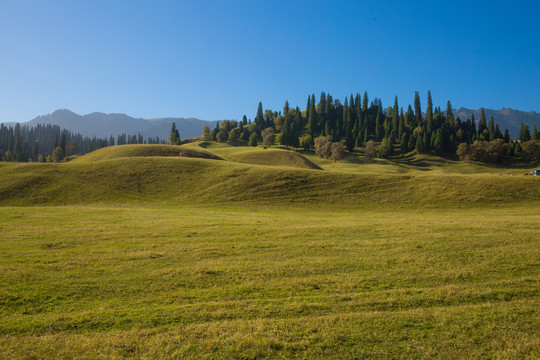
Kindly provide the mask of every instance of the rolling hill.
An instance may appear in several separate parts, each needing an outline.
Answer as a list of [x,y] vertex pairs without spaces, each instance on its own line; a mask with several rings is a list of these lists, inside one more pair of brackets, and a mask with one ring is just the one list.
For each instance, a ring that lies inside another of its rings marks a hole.
[[[425,157],[418,161],[409,159],[406,163],[394,165],[384,162],[368,165],[352,164],[348,161],[338,164],[314,157],[308,158],[296,152],[279,149],[264,150],[260,148],[235,147],[221,144],[202,142],[178,146],[160,145],[125,145],[104,148],[66,163],[50,164],[13,164],[0,168],[0,205],[49,204],[124,203],[132,201],[146,203],[209,203],[247,202],[256,203],[309,202],[357,205],[375,205],[380,204],[410,206],[474,204],[540,201],[540,183],[536,177],[513,176],[524,173],[522,169],[505,169],[453,162],[438,165],[433,158],[433,171],[425,171],[431,160]],[[469,172],[484,172],[464,176],[463,166],[468,166]],[[446,168],[445,172],[435,170],[438,166]],[[181,158],[180,152],[188,156]]]

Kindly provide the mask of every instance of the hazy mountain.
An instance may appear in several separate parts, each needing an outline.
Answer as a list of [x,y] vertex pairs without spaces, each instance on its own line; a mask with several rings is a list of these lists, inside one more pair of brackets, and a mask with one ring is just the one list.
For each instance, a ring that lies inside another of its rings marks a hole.
[[[536,125],[537,129],[540,129],[540,114],[533,111],[531,112],[527,112],[505,108],[499,110],[485,109],[486,121],[489,122],[490,117],[493,116],[495,123],[499,125],[501,132],[504,132],[505,128],[509,130],[512,139],[516,139],[519,135],[521,121],[528,126],[532,133],[533,126]],[[480,109],[474,110],[463,108],[454,111],[454,115],[457,119],[458,115],[463,121],[469,118],[474,114],[477,125],[480,118]]]
[[150,119],[134,118],[124,114],[107,114],[96,112],[85,115],[79,115],[68,110],[57,110],[51,114],[40,116],[24,124],[33,126],[40,124],[55,124],[73,132],[79,132],[86,136],[108,137],[111,135],[116,136],[123,133],[130,134],[136,134],[141,133],[145,138],[158,136],[161,138],[167,138],[173,121],[180,132],[181,139],[200,136],[202,135],[202,126],[207,125],[214,129],[216,121],[206,121],[193,118],[162,118]]

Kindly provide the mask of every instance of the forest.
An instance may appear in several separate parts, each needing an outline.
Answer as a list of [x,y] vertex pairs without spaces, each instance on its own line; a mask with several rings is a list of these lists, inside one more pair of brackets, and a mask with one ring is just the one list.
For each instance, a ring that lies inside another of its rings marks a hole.
[[[322,91],[318,103],[314,94],[308,96],[305,111],[297,107],[293,109],[286,100],[282,111],[264,110],[260,102],[253,122],[244,115],[242,121],[226,121],[218,122],[213,130],[206,126],[202,130],[206,139],[222,142],[234,142],[241,140],[250,146],[256,146],[261,140],[265,146],[276,144],[294,148],[315,149],[319,155],[328,157],[331,153],[331,143],[341,143],[345,149],[352,153],[357,148],[373,149],[373,155],[384,158],[397,152],[404,153],[414,150],[418,153],[428,153],[441,156],[457,155],[464,160],[475,160],[489,162],[501,162],[504,157],[520,157],[528,161],[540,159],[538,137],[538,132],[535,126],[532,132],[522,122],[519,136],[512,142],[509,130],[502,131],[492,117],[487,121],[483,107],[478,123],[473,115],[471,119],[462,119],[454,116],[451,103],[447,102],[446,110],[433,106],[430,91],[428,91],[426,111],[422,111],[419,93],[415,91],[414,106],[400,107],[396,96],[393,106],[384,107],[381,100],[376,98],[370,102],[367,93],[352,95],[341,101]],[[316,138],[324,137],[328,145],[319,151]]]
[[35,162],[44,162],[61,161],[65,157],[77,154],[85,154],[101,148],[114,145],[133,144],[162,144],[166,143],[166,139],[161,139],[158,137],[150,137],[145,140],[141,134],[133,135],[121,134],[116,137],[111,136],[108,138],[86,137],[79,133],[73,133],[56,125],[46,124],[39,124],[36,126],[28,126],[17,123],[13,126],[8,126],[0,124],[0,161]]

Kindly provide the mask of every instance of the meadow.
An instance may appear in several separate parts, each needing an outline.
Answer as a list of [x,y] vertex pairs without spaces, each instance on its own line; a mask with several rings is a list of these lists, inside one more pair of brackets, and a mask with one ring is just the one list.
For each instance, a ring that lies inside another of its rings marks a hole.
[[[540,357],[540,178],[522,175],[526,168],[501,168],[420,157],[365,163],[361,157],[336,163],[307,154],[275,149],[268,150],[239,148],[216,144],[194,143],[177,148],[132,146],[108,148],[62,164],[11,164],[0,167],[0,359],[81,358],[261,359],[266,358],[340,359],[437,358],[534,359]],[[196,158],[178,158],[178,151],[188,152]]]

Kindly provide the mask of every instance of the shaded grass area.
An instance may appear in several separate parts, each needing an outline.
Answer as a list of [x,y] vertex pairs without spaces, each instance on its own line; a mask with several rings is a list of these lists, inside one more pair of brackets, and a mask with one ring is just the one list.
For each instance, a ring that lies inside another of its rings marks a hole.
[[540,354],[540,317],[538,313],[540,270],[540,212],[538,207],[511,206],[456,209],[438,208],[401,209],[397,207],[359,208],[335,205],[330,212],[317,206],[284,205],[280,206],[238,205],[208,207],[204,205],[116,207],[108,206],[0,207],[0,357],[11,358],[53,357],[58,358],[326,358],[537,358]]

